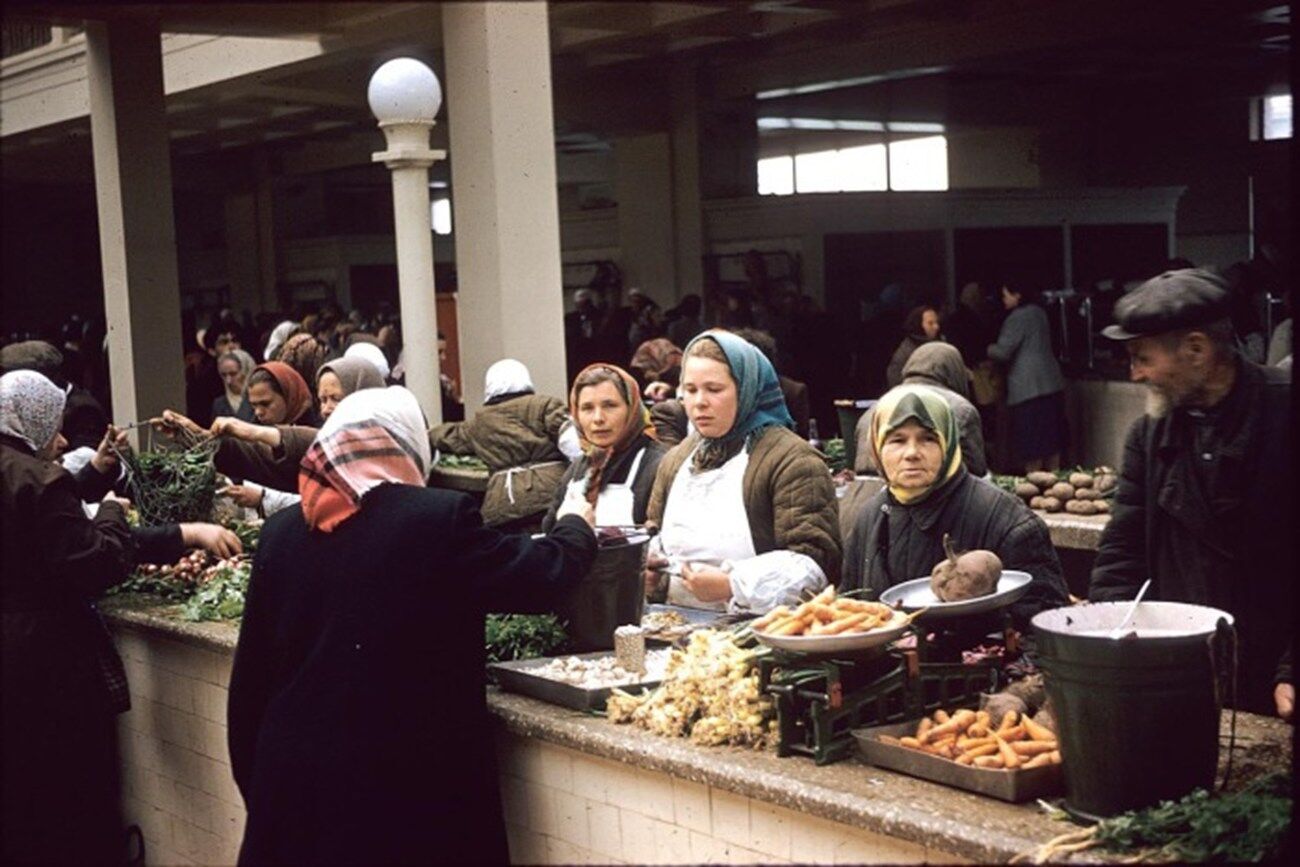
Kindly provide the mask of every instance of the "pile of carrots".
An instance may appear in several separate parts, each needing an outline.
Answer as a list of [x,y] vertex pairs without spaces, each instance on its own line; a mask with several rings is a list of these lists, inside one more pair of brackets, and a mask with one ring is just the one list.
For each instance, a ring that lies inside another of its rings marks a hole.
[[828,636],[849,633],[862,633],[892,623],[895,610],[881,603],[837,596],[833,585],[791,611],[787,606],[779,606],[752,624],[754,630],[770,636]]
[[1056,733],[1016,711],[1007,711],[998,725],[993,727],[988,711],[959,710],[951,714],[941,709],[921,720],[914,736],[897,738],[881,735],[882,742],[917,750],[965,765],[989,769],[1030,769],[1062,762]]

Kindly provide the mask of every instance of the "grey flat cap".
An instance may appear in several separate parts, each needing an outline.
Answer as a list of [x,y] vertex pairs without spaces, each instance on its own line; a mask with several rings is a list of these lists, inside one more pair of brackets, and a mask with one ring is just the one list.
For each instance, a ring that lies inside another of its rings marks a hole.
[[1165,272],[1144,282],[1117,301],[1114,310],[1115,324],[1102,329],[1102,335],[1115,340],[1129,340],[1207,324],[1227,318],[1229,314],[1229,293],[1226,281],[1215,273],[1199,267]]

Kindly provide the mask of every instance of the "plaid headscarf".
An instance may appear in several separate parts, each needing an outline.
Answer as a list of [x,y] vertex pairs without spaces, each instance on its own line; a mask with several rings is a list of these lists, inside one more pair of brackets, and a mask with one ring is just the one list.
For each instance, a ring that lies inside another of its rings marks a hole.
[[731,429],[720,438],[703,438],[691,465],[697,471],[715,469],[737,454],[741,446],[747,447],[765,428],[779,426],[794,429],[794,422],[789,412],[773,365],[757,347],[731,332],[716,329],[701,333],[688,344],[685,355],[689,356],[691,347],[701,340],[714,340],[725,354],[731,374],[737,385],[738,405],[736,418]]
[[890,390],[878,401],[872,421],[871,440],[876,465],[884,475],[884,463],[881,458],[881,452],[888,435],[909,421],[914,421],[937,434],[943,456],[941,466],[934,482],[923,490],[916,491],[897,487],[886,476],[890,492],[899,503],[908,504],[919,502],[959,472],[962,464],[958,427],[947,401],[940,392],[928,385],[904,384]]
[[312,395],[307,383],[295,368],[284,362],[274,361],[261,364],[254,371],[263,370],[272,376],[286,402],[286,415],[284,424],[295,424],[312,407]]
[[[594,506],[599,495],[603,471],[615,456],[622,453],[643,434],[655,438],[654,428],[647,409],[642,401],[638,383],[630,374],[617,366],[598,363],[584,368],[575,379],[575,384],[571,389],[569,397],[569,411],[578,431],[581,448],[588,458],[587,498]],[[592,370],[603,370],[616,374],[621,382],[615,386],[630,409],[624,427],[613,444],[606,448],[598,447],[589,441],[579,419],[577,381]]]
[[299,486],[304,516],[311,530],[331,532],[359,511],[365,494],[379,485],[393,483],[423,487],[432,459],[424,415],[413,393],[403,387],[394,386],[383,389],[363,389],[346,397],[321,429],[300,465]]
[[67,394],[44,375],[31,370],[18,370],[4,374],[0,379],[0,432],[18,438],[38,453],[52,442],[60,430]]

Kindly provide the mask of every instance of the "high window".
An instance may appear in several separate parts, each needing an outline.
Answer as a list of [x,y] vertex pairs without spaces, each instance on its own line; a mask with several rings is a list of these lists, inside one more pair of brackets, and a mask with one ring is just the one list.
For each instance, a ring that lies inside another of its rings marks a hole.
[[[787,195],[797,193],[948,190],[947,140],[941,124],[913,124],[795,118],[759,118],[761,156],[757,163],[758,189],[759,195]],[[831,147],[837,137],[855,142],[842,147]]]

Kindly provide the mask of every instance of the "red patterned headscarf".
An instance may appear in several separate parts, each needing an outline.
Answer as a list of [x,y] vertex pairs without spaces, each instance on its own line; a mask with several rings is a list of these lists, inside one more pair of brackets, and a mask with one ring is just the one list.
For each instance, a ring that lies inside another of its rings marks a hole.
[[300,464],[299,486],[304,516],[311,530],[331,532],[359,511],[365,494],[379,485],[390,483],[423,486],[431,463],[431,452],[424,416],[414,395],[403,387],[394,386],[383,389],[362,389],[342,400],[318,435]]

